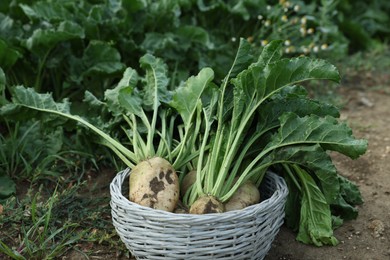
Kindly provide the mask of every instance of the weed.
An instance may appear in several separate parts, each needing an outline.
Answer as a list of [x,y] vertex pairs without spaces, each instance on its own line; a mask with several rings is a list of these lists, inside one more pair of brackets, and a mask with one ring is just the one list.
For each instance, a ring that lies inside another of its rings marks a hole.
[[[14,259],[52,259],[66,254],[71,248],[87,256],[93,254],[92,248],[97,244],[103,247],[123,251],[127,251],[117,235],[111,223],[109,196],[91,196],[92,189],[85,181],[74,184],[67,182],[61,184],[50,194],[46,193],[51,187],[41,185],[37,191],[32,187],[28,190],[27,194],[20,199],[12,197],[3,202],[3,212],[0,216],[0,252]],[[68,187],[61,191],[57,190],[64,186]],[[37,182],[32,185],[37,186]]]
[[[61,255],[69,249],[69,246],[80,240],[83,235],[83,232],[75,232],[78,224],[70,222],[60,223],[52,216],[54,204],[58,203],[60,197],[56,188],[54,192],[45,203],[39,202],[41,192],[38,192],[33,198],[30,206],[26,205],[22,215],[16,218],[21,220],[20,232],[18,242],[18,246],[13,248],[8,246],[0,239],[0,251],[5,254],[15,259],[52,259]],[[24,221],[24,217],[28,217],[26,222]],[[13,217],[13,215],[8,217]]]

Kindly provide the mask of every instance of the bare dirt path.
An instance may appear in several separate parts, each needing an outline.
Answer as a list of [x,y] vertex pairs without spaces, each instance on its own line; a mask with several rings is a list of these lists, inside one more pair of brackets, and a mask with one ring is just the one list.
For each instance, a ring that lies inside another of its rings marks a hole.
[[334,161],[340,173],[357,183],[360,188],[365,203],[359,207],[359,217],[355,220],[346,222],[343,226],[335,231],[335,235],[340,241],[339,245],[332,247],[323,247],[319,248],[302,244],[294,240],[296,235],[283,226],[275,241],[266,260],[331,260],[344,259],[385,260],[390,259],[390,79],[390,74],[382,73],[380,82],[373,85],[359,80],[355,80],[340,88],[339,92],[345,103],[341,118],[351,126],[356,137],[367,139],[369,143],[368,152],[357,160],[352,160],[341,155],[334,155]]

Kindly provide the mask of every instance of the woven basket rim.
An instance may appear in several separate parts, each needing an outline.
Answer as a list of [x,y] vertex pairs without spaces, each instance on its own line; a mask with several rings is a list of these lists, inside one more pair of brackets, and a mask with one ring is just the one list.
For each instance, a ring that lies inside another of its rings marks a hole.
[[129,167],[125,169],[117,173],[110,185],[111,203],[112,205],[121,204],[122,208],[129,209],[135,208],[143,211],[147,214],[159,216],[158,217],[160,221],[166,220],[173,221],[189,221],[189,222],[198,220],[203,221],[207,219],[209,221],[227,219],[233,217],[237,218],[237,214],[243,215],[252,214],[255,212],[266,210],[272,207],[276,204],[283,202],[288,193],[288,189],[283,178],[268,170],[266,175],[270,175],[271,178],[275,179],[276,189],[270,197],[257,204],[249,206],[243,209],[220,213],[200,214],[179,213],[169,212],[161,210],[149,208],[130,201],[130,200],[122,194],[122,186],[125,179],[129,176],[131,171]]

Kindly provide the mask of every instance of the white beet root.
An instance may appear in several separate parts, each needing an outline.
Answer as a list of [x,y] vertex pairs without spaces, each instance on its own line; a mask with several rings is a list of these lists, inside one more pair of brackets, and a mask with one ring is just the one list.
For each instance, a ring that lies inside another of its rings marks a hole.
[[260,193],[258,189],[252,182],[248,181],[247,181],[237,189],[237,190],[233,195],[225,204],[225,210],[228,211],[239,210],[249,206],[252,205],[256,204],[260,202]]
[[219,213],[223,213],[225,210],[223,203],[222,203],[217,199],[213,196],[202,196],[195,201],[190,208],[189,213],[192,214],[200,214]]
[[130,191],[129,192],[129,200],[140,205],[156,209],[173,212],[179,200],[179,179],[172,165],[165,159],[159,157],[155,157],[141,162],[132,169],[129,180]]
[[196,179],[196,170],[193,170],[186,174],[182,181],[180,188],[181,195],[184,196],[190,187],[195,183]]

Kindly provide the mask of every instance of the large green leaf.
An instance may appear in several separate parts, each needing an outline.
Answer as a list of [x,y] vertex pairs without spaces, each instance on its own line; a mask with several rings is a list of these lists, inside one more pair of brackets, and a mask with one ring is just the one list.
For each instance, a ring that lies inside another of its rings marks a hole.
[[[325,198],[328,203],[332,202],[337,198],[339,190],[336,171],[329,157],[323,150],[335,150],[351,157],[355,158],[364,153],[367,147],[367,142],[364,140],[358,140],[353,137],[351,133],[351,129],[344,124],[340,124],[335,118],[329,116],[323,117],[312,115],[301,117],[293,113],[284,113],[280,118],[280,126],[278,132],[269,138],[260,134],[254,134],[251,138],[259,138],[264,144],[254,148],[257,152],[250,164],[244,170],[238,182],[246,179],[254,167],[263,168],[276,163],[282,163],[286,162],[303,164],[313,170],[321,181],[322,189],[324,190]],[[238,185],[235,185],[222,199],[226,199],[233,194]],[[305,151],[304,146],[309,146],[318,147],[318,151]],[[242,151],[243,152],[247,151],[250,146],[246,145]],[[256,165],[260,162],[260,166]]]
[[[323,60],[315,60],[305,57],[298,57],[300,58],[288,59],[284,59],[269,63],[265,68],[261,64],[267,64],[264,60],[258,64],[260,65],[252,66],[238,75],[232,82],[236,88],[241,89],[245,95],[240,97],[244,103],[259,105],[266,99],[274,94],[281,89],[285,87],[298,84],[304,81],[326,79],[338,82],[340,78],[337,70],[335,66]],[[266,55],[268,59],[272,59],[273,55]],[[254,98],[254,92],[255,90],[256,97]],[[270,53],[278,53],[276,51]]]
[[119,88],[130,86],[136,86],[138,81],[138,76],[137,71],[131,68],[128,68],[124,71],[123,76],[119,82],[116,87]]
[[65,8],[63,4],[55,2],[49,1],[38,1],[31,5],[21,4],[19,6],[27,16],[31,19],[41,19],[55,22],[57,21],[70,20],[74,19],[74,15]]
[[269,64],[273,62],[275,62],[281,59],[282,55],[282,54],[281,50],[283,41],[279,40],[271,41],[271,42],[265,46],[258,59],[258,61],[252,66],[257,65],[255,66],[265,67]]
[[84,51],[82,59],[85,71],[82,72],[84,77],[91,76],[98,74],[108,75],[121,72],[125,69],[125,65],[121,61],[121,56],[118,50],[109,44],[104,42],[96,41],[92,41],[87,47]]
[[253,62],[254,57],[253,56],[251,52],[251,47],[250,43],[246,40],[242,38],[241,37],[237,53],[236,54],[235,58],[229,72],[227,80],[230,78],[236,77],[238,73],[247,68],[250,63]]
[[201,45],[209,47],[213,47],[211,41],[210,41],[208,32],[204,29],[200,27],[194,26],[185,25],[178,28],[176,32],[177,35],[181,37],[187,41],[201,44]]
[[142,100],[141,96],[137,93],[135,88],[131,86],[127,86],[129,87],[121,88],[118,92],[118,103],[122,109],[122,112],[126,114],[130,113],[134,114],[138,116],[142,113],[143,113],[142,106]]
[[170,105],[176,109],[179,113],[184,121],[185,125],[189,124],[197,108],[199,102],[201,102],[201,97],[205,89],[212,80],[213,80],[214,74],[213,70],[209,68],[203,68],[197,76],[190,77],[185,83],[185,84],[175,90],[170,103]]
[[338,117],[339,115],[338,109],[334,106],[330,104],[321,102],[317,100],[309,99],[304,96],[295,96],[290,96],[274,99],[268,102],[262,106],[258,111],[258,115],[256,118],[258,122],[257,127],[257,131],[266,131],[279,126],[280,124],[279,118],[283,114],[287,112],[292,112],[302,117],[312,114],[322,117],[327,115],[329,116]]
[[[230,78],[236,77],[240,72],[246,69],[253,60],[253,56],[251,54],[251,46],[246,40],[241,38],[239,47],[232,65],[227,75],[222,83],[223,83],[222,87],[223,95],[219,101],[219,109],[218,113],[219,121],[225,122],[225,119],[232,122],[235,125],[231,128],[236,132],[237,125],[240,124],[240,120],[236,120],[243,112],[246,102],[242,88],[235,87],[232,92],[229,85],[228,87],[228,82]],[[233,113],[232,118],[230,118],[230,113]]]
[[69,100],[65,99],[60,103],[56,103],[53,99],[51,94],[39,94],[35,92],[32,88],[25,88],[22,86],[17,86],[12,89],[12,103],[7,104],[1,107],[0,106],[0,111],[1,115],[6,116],[10,118],[22,120],[25,119],[30,119],[36,117],[43,119],[47,119],[47,115],[42,115],[42,118],[41,118],[32,110],[26,109],[26,107],[19,105],[26,105],[34,107],[38,109],[51,109],[57,111],[58,113],[69,114],[70,112],[70,105]]
[[345,177],[338,175],[340,190],[338,197],[331,205],[332,210],[334,215],[338,216],[345,220],[350,220],[356,218],[358,214],[358,210],[355,206],[364,203],[360,192],[357,186]]
[[57,28],[42,29],[38,29],[33,32],[32,36],[27,39],[25,43],[26,47],[33,52],[37,53],[40,55],[44,55],[49,50],[58,44],[58,43],[73,39],[80,39],[84,38],[84,30],[81,26],[74,22],[70,21],[64,21],[59,24]]
[[292,146],[286,146],[276,150],[264,158],[259,165],[268,164],[284,163],[300,165],[314,173],[316,178],[318,181],[325,199],[329,204],[335,201],[340,191],[339,180],[338,182],[337,171],[329,155],[318,145],[296,145]]
[[337,239],[333,236],[332,221],[330,206],[326,201],[321,191],[311,176],[307,172],[302,169],[296,171],[301,184],[301,190],[302,194],[300,216],[300,225],[297,240],[307,244],[313,244],[317,246],[328,245],[334,245],[338,244]]
[[345,177],[341,175],[338,175],[339,183],[340,181],[341,194],[346,201],[348,203],[354,205],[359,205],[363,203],[362,195],[361,194],[359,190],[358,186]]
[[0,175],[0,199],[4,199],[16,193],[16,186],[12,179],[5,175]]
[[125,0],[121,2],[123,3],[122,4],[129,13],[132,13],[143,9],[147,7],[147,2],[144,0]]
[[170,95],[167,89],[168,84],[169,80],[167,76],[167,67],[165,63],[161,59],[157,58],[149,54],[147,54],[140,58],[140,63],[141,67],[146,71],[145,79],[146,83],[143,89],[143,100],[144,108],[149,110],[156,111],[162,102],[168,103],[170,99]]
[[20,52],[13,48],[9,46],[8,45],[6,42],[1,39],[0,40],[0,67],[4,68],[5,69],[12,67],[14,65],[18,58],[22,57],[22,55]]
[[123,121],[123,118],[114,113],[108,109],[108,103],[104,102],[99,99],[89,91],[85,91],[84,98],[82,103],[77,103],[72,106],[72,111],[76,111],[81,116],[88,119],[88,123],[89,122],[100,129],[107,133],[111,133],[117,126],[119,122]]
[[292,179],[288,174],[284,175],[284,179],[287,185],[289,191],[285,205],[285,215],[284,222],[287,226],[289,228],[296,232],[299,230],[300,215],[300,211],[296,210],[301,207],[301,194],[300,185],[298,188],[296,185],[293,178]]
[[300,117],[292,113],[285,113],[280,118],[280,129],[273,139],[264,150],[272,150],[279,147],[291,145],[304,144],[319,144],[326,150],[331,150],[336,151],[355,159],[366,152],[367,146],[367,141],[355,139],[352,135],[352,131],[345,123],[340,123],[334,118],[329,116],[321,117],[314,115]]
[[129,167],[133,167],[138,161],[133,152],[129,150],[116,140],[100,129],[81,117],[70,113],[70,104],[67,99],[60,103],[54,101],[51,94],[41,94],[37,93],[31,88],[25,88],[22,86],[18,86],[13,89],[13,97],[12,99],[13,103],[6,105],[0,108],[0,115],[10,116],[13,113],[26,115],[30,117],[32,116],[31,111],[42,112],[35,116],[37,117],[44,118],[50,115],[60,116],[62,118],[70,119],[83,125],[91,130],[102,138],[102,142],[114,151]]
[[[141,43],[141,47],[147,51],[148,51],[155,54],[156,53],[157,53],[164,56],[162,57],[168,57],[173,58],[177,57],[173,53],[177,52],[178,49],[183,49],[182,45],[177,46],[177,48],[173,48],[178,44],[177,39],[176,40],[174,34],[169,32],[169,33],[148,32],[145,35],[144,41]],[[184,59],[186,58],[185,57],[179,57],[177,58]],[[188,45],[183,48],[188,48],[189,46]]]
[[275,90],[286,85],[292,85],[309,80],[318,79],[324,79],[339,82],[340,78],[338,71],[336,67],[330,63],[324,60],[313,59],[306,57],[297,57],[299,58],[288,59],[284,59],[270,64],[266,67],[266,71],[265,75],[266,79],[265,86],[263,85],[266,89]]
[[46,129],[39,129],[41,128],[38,124],[30,131],[25,130],[31,126],[25,127],[26,126],[21,127],[21,132],[29,133],[29,136],[25,138],[28,140],[28,145],[25,146],[23,151],[29,154],[31,159],[37,156],[37,147],[45,152],[39,157],[42,161],[48,156],[55,156],[59,154],[63,146],[63,142],[64,136],[62,127],[58,127],[50,130]]
[[355,219],[358,215],[358,210],[355,206],[350,204],[346,201],[341,193],[340,193],[335,201],[330,205],[332,210],[332,214],[337,217],[343,220],[350,220]]
[[138,76],[137,71],[131,68],[127,68],[123,74],[122,78],[115,88],[106,90],[105,93],[105,100],[107,101],[107,105],[110,111],[112,111],[114,115],[119,115],[123,113],[124,109],[132,113],[137,114],[142,108],[142,101],[139,95],[132,95],[138,82]]

